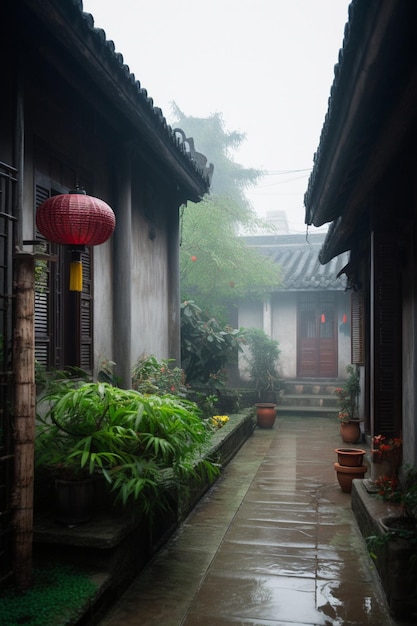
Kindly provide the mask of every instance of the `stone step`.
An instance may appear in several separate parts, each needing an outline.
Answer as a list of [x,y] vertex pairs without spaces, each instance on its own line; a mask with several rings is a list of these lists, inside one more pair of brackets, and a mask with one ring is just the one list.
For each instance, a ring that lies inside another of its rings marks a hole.
[[283,405],[279,404],[277,408],[278,415],[284,416],[313,417],[328,417],[333,419],[338,420],[338,415],[339,409],[337,408],[328,407],[296,405]]
[[293,405],[311,407],[326,407],[338,409],[338,398],[334,395],[308,394],[290,394],[284,393],[280,400],[280,406],[289,406]]
[[302,395],[306,394],[321,395],[334,395],[336,389],[344,385],[344,381],[334,379],[330,380],[304,379],[300,379],[296,380],[285,380],[283,384],[284,386],[284,393],[291,395]]

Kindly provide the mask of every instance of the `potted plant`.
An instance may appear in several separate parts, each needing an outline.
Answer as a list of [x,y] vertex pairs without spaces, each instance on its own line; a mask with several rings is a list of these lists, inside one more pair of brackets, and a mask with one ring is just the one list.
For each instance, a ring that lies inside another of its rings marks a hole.
[[257,420],[258,426],[262,428],[272,428],[275,421],[276,413],[276,393],[280,391],[281,387],[280,379],[277,370],[277,363],[280,352],[278,342],[267,335],[263,330],[252,328],[245,331],[244,336],[249,352],[245,359],[248,365],[247,369],[250,381],[254,386],[259,400],[256,404]]
[[389,437],[379,434],[372,437],[371,462],[371,482],[375,482],[382,476],[392,477],[398,479],[398,473],[402,460],[402,439],[398,437]]
[[358,404],[358,399],[360,391],[359,373],[356,367],[349,365],[346,369],[348,375],[343,386],[336,389],[334,393],[338,396],[339,410],[338,416],[340,424],[340,432],[342,439],[345,443],[357,443],[361,435],[360,426],[360,422]]
[[123,390],[106,383],[88,383],[76,384],[72,381],[63,381],[39,401],[37,431],[35,445],[35,466],[38,472],[49,473],[57,489],[59,480],[76,481],[101,477],[122,504],[132,502],[136,512],[145,513],[149,516],[158,508],[169,508],[173,490],[191,479],[207,478],[212,479],[218,474],[218,468],[204,457],[203,452],[211,433],[199,416],[195,404],[171,395],[144,395],[134,390]]

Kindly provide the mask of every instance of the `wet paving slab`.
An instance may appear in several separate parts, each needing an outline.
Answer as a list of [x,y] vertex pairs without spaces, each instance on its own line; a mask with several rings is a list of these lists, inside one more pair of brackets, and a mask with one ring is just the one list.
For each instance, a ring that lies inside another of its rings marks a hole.
[[273,430],[256,430],[227,467],[222,476],[197,506],[187,520],[140,574],[102,621],[99,626],[322,626],[360,626],[365,625],[394,626],[403,622],[394,621],[390,616],[378,578],[351,510],[349,494],[342,493],[334,473],[335,449],[339,444],[338,424],[329,418],[291,418],[278,418]]

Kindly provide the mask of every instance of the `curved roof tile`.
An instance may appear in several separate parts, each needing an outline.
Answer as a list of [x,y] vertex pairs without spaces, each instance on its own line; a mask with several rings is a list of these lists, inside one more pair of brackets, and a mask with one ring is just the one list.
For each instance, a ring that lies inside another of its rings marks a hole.
[[248,245],[256,248],[263,254],[273,259],[282,268],[282,284],[276,290],[346,290],[346,277],[337,277],[339,273],[348,262],[348,253],[340,254],[324,266],[320,262],[318,257],[327,233],[315,233],[307,236],[303,235],[265,235],[248,237],[244,238]]
[[94,17],[89,13],[83,11],[83,4],[82,0],[69,0],[75,9],[80,21],[80,24],[87,29],[94,39],[100,53],[112,63],[120,75],[122,80],[134,90],[140,108],[147,110],[148,114],[151,118],[155,127],[164,134],[166,140],[173,145],[176,150],[191,164],[194,169],[205,181],[207,186],[207,191],[210,184],[213,171],[213,165],[204,165],[201,156],[182,141],[167,122],[160,108],[154,106],[153,99],[148,96],[147,90],[142,87],[140,82],[130,70],[129,66],[124,63],[124,59],[122,54],[116,50],[115,43],[111,40],[107,40],[105,31],[101,28],[95,26]]

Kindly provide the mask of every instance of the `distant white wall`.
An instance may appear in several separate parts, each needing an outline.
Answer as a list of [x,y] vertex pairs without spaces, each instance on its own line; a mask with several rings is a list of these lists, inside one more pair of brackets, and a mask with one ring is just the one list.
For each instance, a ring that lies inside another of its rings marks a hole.
[[[297,374],[297,292],[283,292],[274,293],[270,302],[240,302],[239,307],[238,319],[239,327],[253,327],[262,329],[274,339],[278,340],[280,352],[278,369],[282,378],[287,379],[295,378]],[[350,295],[345,292],[338,292],[337,296],[338,318],[338,375],[340,379],[346,377],[346,366],[351,363],[350,310]],[[239,368],[240,374],[244,379],[245,362],[243,356],[239,360]],[[344,323],[344,314],[347,318]]]
[[279,361],[279,370],[282,378],[296,378],[297,356],[297,319],[296,296],[296,292],[283,292],[275,294],[272,303],[273,314],[272,331],[272,337],[279,342],[279,347],[281,351]]

